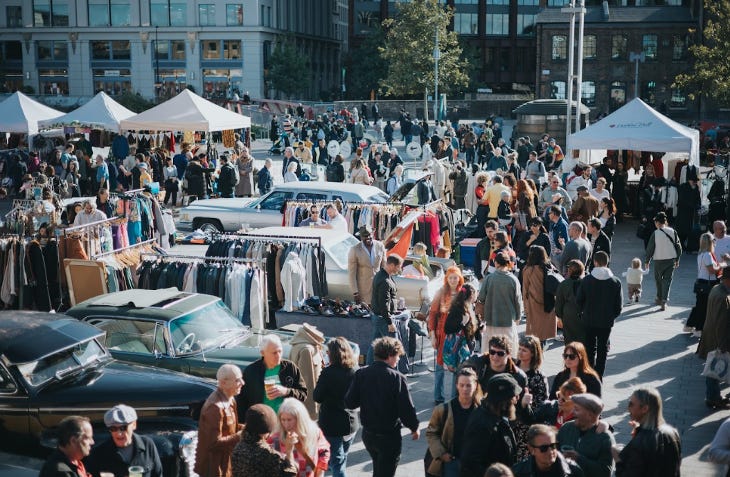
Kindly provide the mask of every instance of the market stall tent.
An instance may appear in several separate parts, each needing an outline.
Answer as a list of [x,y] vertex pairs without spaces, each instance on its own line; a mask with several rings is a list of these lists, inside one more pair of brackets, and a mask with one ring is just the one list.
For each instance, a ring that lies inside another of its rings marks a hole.
[[38,122],[40,128],[50,128],[70,126],[88,127],[94,129],[100,129],[120,133],[120,122],[135,115],[136,114],[115,101],[104,92],[100,92],[84,105],[62,116],[52,119],[43,120]]
[[39,129],[38,122],[42,120],[57,118],[63,115],[64,113],[44,105],[32,99],[20,92],[15,92],[4,101],[0,103],[0,131],[7,133],[24,133],[30,135],[37,134]]
[[569,136],[568,141],[568,147],[575,150],[588,149],[613,149],[656,152],[679,152],[688,154],[690,163],[699,167],[699,131],[682,125],[661,114],[645,103],[640,98],[636,98],[604,118],[584,129]]
[[122,130],[177,131],[207,131],[207,132],[250,128],[251,124],[250,118],[228,110],[217,105],[197,95],[186,88],[179,94],[167,101],[144,112],[122,121],[120,125]]

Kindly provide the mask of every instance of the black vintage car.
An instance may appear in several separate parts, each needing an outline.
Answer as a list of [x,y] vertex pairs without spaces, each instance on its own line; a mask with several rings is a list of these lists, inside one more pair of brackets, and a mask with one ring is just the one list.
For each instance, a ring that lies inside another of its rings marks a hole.
[[200,410],[205,400],[216,387],[213,381],[173,372],[117,362],[102,344],[103,331],[75,319],[51,313],[4,311],[0,313],[0,448],[9,451],[39,455],[56,444],[54,430],[60,420],[69,415],[83,415],[91,418],[96,444],[110,437],[103,424],[103,414],[115,404],[124,403],[135,408],[139,416],[137,432],[150,436],[157,445],[166,476],[186,476],[191,472],[194,459],[197,423]]

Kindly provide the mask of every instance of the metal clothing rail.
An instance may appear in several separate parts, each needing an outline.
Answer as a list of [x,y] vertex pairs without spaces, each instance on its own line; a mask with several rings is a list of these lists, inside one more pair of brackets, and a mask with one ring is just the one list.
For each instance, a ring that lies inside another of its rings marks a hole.
[[153,257],[164,260],[168,259],[173,261],[178,260],[189,260],[206,262],[211,261],[229,263],[236,263],[260,265],[265,262],[265,258],[258,259],[239,257],[211,257],[187,255],[176,255],[164,254],[157,252],[143,252],[139,255],[142,257]]
[[304,198],[302,199],[290,199],[286,201],[286,204],[293,203],[325,204],[331,204],[338,200],[342,201],[343,206],[353,205],[376,206],[381,206],[400,207],[407,206],[407,204],[392,202],[379,203],[377,202],[352,201],[339,198],[333,199],[310,199]]
[[212,239],[221,238],[242,239],[261,242],[275,242],[279,241],[300,242],[316,242],[321,248],[322,242],[322,237],[308,237],[284,235],[271,236],[267,235],[258,235],[246,233],[229,233],[215,233],[212,235]]
[[126,218],[122,217],[114,217],[81,225],[62,228],[64,235],[68,235],[69,233],[90,228],[102,226],[106,225],[110,225],[126,220]]
[[156,239],[150,239],[145,241],[136,243],[128,246],[117,249],[111,251],[105,252],[91,256],[91,260],[95,260],[101,257],[117,254],[122,252],[144,246],[149,245],[153,245],[156,241]]

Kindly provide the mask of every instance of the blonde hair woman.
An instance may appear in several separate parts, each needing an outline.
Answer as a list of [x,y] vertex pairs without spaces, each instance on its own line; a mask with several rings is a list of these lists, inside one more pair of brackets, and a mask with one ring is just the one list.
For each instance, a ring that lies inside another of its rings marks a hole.
[[307,410],[302,402],[294,398],[286,398],[279,407],[278,416],[278,431],[271,435],[268,440],[274,449],[285,454],[287,450],[293,448],[293,456],[298,468],[298,476],[315,477],[321,477],[327,469],[330,456],[330,446],[316,422],[311,419]]

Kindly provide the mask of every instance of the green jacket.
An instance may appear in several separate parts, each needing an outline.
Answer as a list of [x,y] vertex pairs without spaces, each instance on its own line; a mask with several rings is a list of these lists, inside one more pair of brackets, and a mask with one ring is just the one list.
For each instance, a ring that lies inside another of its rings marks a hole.
[[587,431],[582,437],[580,431],[573,420],[562,426],[558,432],[557,439],[560,447],[567,445],[572,446],[576,451],[578,455],[576,461],[586,475],[593,477],[611,477],[614,467],[613,457],[611,450],[615,442],[613,434],[609,432],[597,434],[595,426]]

